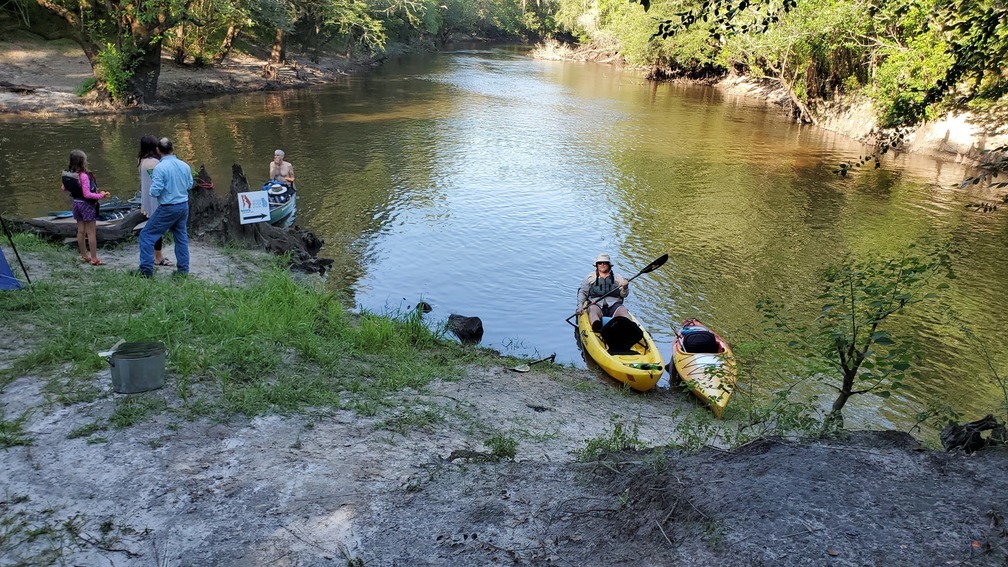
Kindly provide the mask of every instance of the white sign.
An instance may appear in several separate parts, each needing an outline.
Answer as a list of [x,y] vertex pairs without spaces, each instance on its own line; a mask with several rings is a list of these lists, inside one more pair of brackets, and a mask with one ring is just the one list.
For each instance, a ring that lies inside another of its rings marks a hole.
[[241,225],[268,221],[270,220],[269,201],[267,191],[252,191],[252,192],[237,193],[240,221]]

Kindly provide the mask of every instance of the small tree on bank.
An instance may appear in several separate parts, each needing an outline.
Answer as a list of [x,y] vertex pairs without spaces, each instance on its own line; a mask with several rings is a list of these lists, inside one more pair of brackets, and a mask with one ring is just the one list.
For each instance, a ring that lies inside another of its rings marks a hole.
[[99,92],[114,100],[133,103],[141,103],[154,97],[160,72],[162,43],[165,33],[180,23],[189,10],[191,0],[158,0],[154,2],[137,4],[122,0],[83,0],[71,2],[67,0],[35,0],[41,7],[61,17],[68,25],[75,40],[80,44],[94,71]]
[[798,349],[803,374],[823,381],[838,392],[824,425],[824,431],[843,426],[842,410],[852,396],[870,393],[886,399],[895,390],[904,387],[904,381],[919,374],[914,364],[918,356],[918,344],[910,337],[894,337],[886,328],[892,316],[904,312],[912,305],[936,297],[934,291],[946,288],[948,284],[941,280],[955,278],[947,247],[925,254],[917,254],[913,245],[904,256],[893,259],[873,257],[863,260],[851,257],[825,271],[821,277],[822,292],[818,298],[822,303],[820,314],[809,322],[797,322],[784,314],[784,306],[777,301],[763,300],[757,305],[771,331],[786,334],[789,348]]

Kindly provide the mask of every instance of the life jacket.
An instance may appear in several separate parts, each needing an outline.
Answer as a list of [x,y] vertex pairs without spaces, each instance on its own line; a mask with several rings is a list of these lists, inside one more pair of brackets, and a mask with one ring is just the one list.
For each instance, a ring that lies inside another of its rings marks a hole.
[[[64,188],[70,193],[73,199],[91,202],[97,204],[99,200],[91,199],[86,199],[83,194],[83,189],[80,180],[80,173],[76,172],[63,171],[61,180]],[[95,178],[92,174],[87,174],[89,179],[91,192],[98,193],[98,187]]]
[[613,273],[611,271],[609,276],[604,278],[599,277],[597,270],[595,282],[591,286],[589,290],[589,297],[595,298],[602,297],[611,297],[619,299],[619,294],[612,291],[617,288],[617,287]]

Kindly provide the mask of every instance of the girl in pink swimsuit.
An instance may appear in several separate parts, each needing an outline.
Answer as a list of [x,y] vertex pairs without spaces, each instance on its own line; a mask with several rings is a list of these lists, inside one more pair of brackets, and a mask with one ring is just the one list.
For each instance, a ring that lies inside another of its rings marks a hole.
[[[68,169],[62,172],[62,189],[70,194],[73,198],[72,214],[77,223],[77,240],[82,261],[95,265],[104,264],[97,256],[96,225],[100,199],[109,196],[109,192],[99,191],[93,175],[87,168],[87,156],[82,150],[74,150],[70,153]],[[88,257],[88,245],[90,245],[90,257]]]

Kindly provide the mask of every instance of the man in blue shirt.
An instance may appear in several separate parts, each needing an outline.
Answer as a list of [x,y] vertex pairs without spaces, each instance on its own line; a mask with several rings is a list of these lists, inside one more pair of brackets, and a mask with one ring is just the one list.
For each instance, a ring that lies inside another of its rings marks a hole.
[[157,145],[160,161],[152,172],[151,196],[158,200],[158,207],[140,233],[140,263],[139,274],[144,277],[152,277],[154,267],[154,243],[170,230],[173,235],[177,272],[182,275],[189,274],[189,255],[187,235],[187,225],[189,212],[188,193],[194,184],[191,167],[174,155],[172,142],[167,138],[161,138]]

